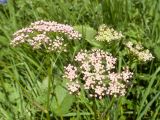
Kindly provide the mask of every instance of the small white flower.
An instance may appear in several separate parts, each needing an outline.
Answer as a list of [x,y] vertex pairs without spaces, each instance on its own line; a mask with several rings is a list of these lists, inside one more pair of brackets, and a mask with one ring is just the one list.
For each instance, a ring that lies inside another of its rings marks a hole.
[[120,39],[124,37],[121,32],[118,32],[113,29],[114,28],[109,28],[109,27],[103,24],[103,25],[100,26],[98,30],[97,36],[95,37],[97,41],[105,41],[109,42],[114,41],[118,39]]
[[[70,92],[71,93],[75,93],[75,91],[80,91],[82,86],[82,88],[87,91],[88,91],[90,97],[95,97],[101,99],[106,95],[117,96],[124,96],[126,92],[126,87],[127,89],[126,83],[129,82],[129,79],[132,78],[133,73],[130,72],[128,68],[127,68],[123,71],[121,73],[111,72],[112,69],[112,71],[115,69],[116,59],[109,53],[102,50],[96,49],[90,51],[82,50],[76,54],[74,61],[75,60],[76,61],[78,66],[76,67],[69,64],[66,68],[65,66],[65,78],[69,79],[68,84],[71,83],[69,82],[75,83],[74,79],[79,80],[79,86],[81,86],[81,87],[76,87],[73,85],[67,87],[69,88],[67,88]],[[76,75],[77,72],[78,74],[79,72],[80,76]],[[106,81],[106,80],[108,80],[107,84]]]
[[[144,49],[143,47],[140,43],[134,44],[130,41],[125,44],[128,48],[134,55],[138,57],[139,60],[146,62],[146,61],[150,61],[155,58],[153,56],[148,49]],[[135,48],[134,46],[135,44]]]

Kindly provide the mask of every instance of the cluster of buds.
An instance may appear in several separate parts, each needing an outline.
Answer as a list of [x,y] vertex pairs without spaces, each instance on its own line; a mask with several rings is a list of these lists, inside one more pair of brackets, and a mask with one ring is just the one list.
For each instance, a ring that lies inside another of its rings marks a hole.
[[40,49],[45,48],[49,51],[66,51],[65,46],[66,48],[66,44],[64,42],[64,38],[70,39],[73,40],[77,40],[81,38],[81,34],[78,33],[78,31],[75,31],[74,28],[68,25],[62,24],[52,21],[44,21],[40,20],[42,21],[37,21],[33,23],[28,27],[24,28],[20,30],[19,30],[13,34],[13,40],[11,41],[11,45],[13,46],[17,46],[23,44],[29,44],[27,45],[32,46],[33,49]]
[[154,58],[153,56],[148,49],[144,49],[144,47],[139,43],[134,43],[130,41],[125,44],[129,50],[130,51],[135,55],[137,56],[140,61],[145,61],[143,62],[150,61]]
[[97,36],[95,37],[97,41],[107,41],[109,43],[112,41],[123,38],[124,37],[121,32],[118,32],[116,31],[112,28],[110,28],[104,24],[100,26],[98,30]]
[[132,78],[133,73],[128,70],[130,69],[126,68],[120,73],[115,73],[116,58],[115,58],[109,53],[102,50],[96,49],[89,51],[85,50],[81,50],[75,57],[74,59],[76,63],[77,66],[72,65],[70,64],[64,68],[65,72],[64,76],[67,80],[68,81],[67,86],[67,88],[71,94],[80,94],[81,89],[84,89],[89,95],[91,97],[102,99],[104,96],[109,95],[117,97],[118,96],[123,96],[125,95],[127,86],[129,82],[129,79]]

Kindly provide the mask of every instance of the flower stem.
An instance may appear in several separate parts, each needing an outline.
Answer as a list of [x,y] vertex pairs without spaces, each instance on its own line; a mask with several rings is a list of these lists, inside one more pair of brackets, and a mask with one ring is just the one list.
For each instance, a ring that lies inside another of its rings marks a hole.
[[112,97],[110,104],[109,104],[101,115],[101,120],[102,120],[106,117],[104,116],[108,117],[106,116],[110,117],[108,116],[110,108],[112,107],[115,100],[115,97]]

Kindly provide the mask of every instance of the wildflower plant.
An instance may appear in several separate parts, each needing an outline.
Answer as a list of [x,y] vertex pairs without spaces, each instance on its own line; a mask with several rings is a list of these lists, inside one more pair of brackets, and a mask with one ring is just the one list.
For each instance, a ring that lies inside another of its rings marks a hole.
[[42,21],[37,21],[31,24],[30,26],[19,30],[13,34],[13,40],[11,41],[11,45],[15,47],[24,44],[26,44],[30,46],[34,49],[44,49],[49,52],[54,51],[58,52],[61,51],[66,51],[67,42],[66,44],[64,41],[64,39],[74,40],[78,40],[81,38],[81,34],[78,33],[78,31],[75,31],[74,28],[68,25],[58,23],[54,21],[46,21],[40,20]]
[[[159,62],[160,58],[159,52],[160,48],[159,40],[160,36],[159,21],[159,0],[140,1],[126,0],[119,0],[115,1],[107,0],[100,1],[96,0],[91,1],[52,0],[28,0],[24,1],[20,0],[0,0],[0,7],[1,11],[0,24],[0,76],[0,118],[8,120],[17,119],[24,119],[28,120],[32,119],[49,120],[59,119],[96,120],[127,120],[138,119],[154,120],[160,118],[160,84],[159,80],[160,76],[160,66]],[[68,23],[75,24],[79,26],[70,26],[65,24],[61,24],[53,21],[37,21],[27,26],[27,20],[33,21],[36,19],[54,19]],[[18,24],[26,26],[22,29],[15,32],[10,44],[18,49],[7,48],[9,39],[13,30],[17,30]],[[128,46],[126,40],[141,40],[147,48],[152,48],[155,58],[154,57],[151,50],[147,50],[143,45],[137,42],[132,43]],[[122,32],[107,25],[99,25],[105,22],[126,30]]]
[[[35,50],[44,50],[48,52],[52,52],[56,53],[68,51],[68,45],[70,45],[70,40],[80,40],[83,34],[83,45],[76,45],[81,47],[81,51],[77,52],[79,48],[74,51],[70,49],[67,56],[57,62],[59,55],[55,58],[51,58],[51,62],[49,64],[53,64],[54,59],[54,67],[56,66],[57,68],[50,69],[56,71],[54,72],[59,74],[53,76],[59,76],[62,69],[60,68],[64,68],[63,77],[64,81],[59,81],[55,80],[52,84],[60,83],[63,87],[64,85],[68,91],[66,94],[66,96],[74,97],[74,95],[80,95],[85,93],[85,96],[91,100],[90,98],[94,98],[93,102],[95,102],[95,98],[98,99],[102,99],[109,96],[110,100],[110,107],[112,107],[115,99],[126,95],[128,88],[132,85],[131,82],[134,74],[129,70],[131,69],[127,66],[132,66],[132,62],[130,65],[130,60],[125,62],[129,63],[129,65],[121,65],[121,69],[117,70],[117,65],[120,61],[115,57],[117,54],[121,54],[127,49],[123,49],[120,45],[120,40],[125,36],[120,32],[118,32],[112,28],[110,28],[106,25],[101,25],[97,31],[87,25],[84,30],[82,26],[72,27],[68,25],[62,24],[52,21],[38,21],[33,23],[28,27],[19,30],[13,34],[13,39],[10,44],[15,47],[26,44]],[[147,50],[140,44],[134,44],[131,42],[126,43],[125,48],[128,48],[134,55],[138,56],[138,59],[142,61],[148,61],[154,58],[151,53]],[[56,105],[52,103],[55,103],[59,101],[58,99],[54,98],[51,102],[52,106]],[[105,111],[104,109],[102,116],[109,109],[107,106]],[[68,111],[73,103],[72,98],[71,103],[67,109]],[[68,65],[64,66],[65,61],[67,59]],[[53,91],[58,88],[57,87],[50,89]],[[57,110],[58,107],[54,107],[53,111]],[[58,91],[63,89],[65,92],[64,88],[60,87]],[[55,65],[59,62],[62,66]],[[49,81],[52,79],[47,79],[49,83],[54,81]],[[45,61],[46,63],[47,66],[49,61]],[[75,30],[76,29],[80,29],[79,32]],[[56,97],[57,95],[60,93],[56,93]],[[71,46],[74,47],[73,43]],[[90,44],[88,47],[88,42]],[[115,50],[116,52],[112,54]],[[73,52],[74,54],[70,53]],[[85,31],[85,33],[82,32]],[[106,42],[106,44],[103,43]],[[50,76],[52,72],[51,71]],[[56,114],[59,115],[59,113]]]

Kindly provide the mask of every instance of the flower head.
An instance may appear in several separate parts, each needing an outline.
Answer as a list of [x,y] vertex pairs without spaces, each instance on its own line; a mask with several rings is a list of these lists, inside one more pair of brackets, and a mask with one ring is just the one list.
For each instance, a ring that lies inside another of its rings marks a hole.
[[11,41],[11,45],[15,47],[16,46],[24,44],[28,44],[30,46],[34,49],[39,49],[46,48],[48,52],[49,51],[66,51],[66,45],[64,42],[64,38],[67,38],[73,40],[77,40],[81,38],[81,34],[80,34],[76,31],[72,27],[68,25],[62,24],[52,21],[46,21],[40,20],[42,21],[37,21],[33,23],[28,27],[24,28],[20,30],[19,30],[13,34],[13,40]]
[[98,32],[96,38],[97,41],[106,41],[110,43],[112,41],[123,38],[123,36],[121,32],[118,32],[113,29],[114,28],[109,28],[109,27],[103,24],[103,25],[100,26],[98,30]]
[[[68,80],[67,88],[70,92],[71,93],[75,93],[76,90],[78,94],[82,87],[87,93],[89,93],[90,98],[91,97],[95,97],[101,99],[105,96],[108,95],[116,96],[120,95],[121,96],[125,95],[127,86],[126,83],[128,83],[130,78],[132,78],[133,73],[128,70],[130,69],[126,68],[125,69],[125,70],[120,73],[117,73],[113,72],[115,69],[116,62],[116,58],[115,58],[109,53],[99,49],[95,49],[90,51],[84,50],[82,50],[76,54],[74,61],[75,60],[77,66],[74,66],[70,64],[66,67],[63,69],[65,69],[65,73],[64,77]],[[79,86],[77,85],[78,83],[79,85]],[[72,87],[73,89],[73,90],[71,89]]]
[[140,61],[145,61],[143,62],[150,61],[155,57],[150,53],[151,52],[147,49],[143,49],[145,48],[141,45],[143,44],[138,43],[134,43],[130,41],[125,44],[126,46],[129,50],[130,51],[136,56],[137,56]]
[[65,68],[65,76],[63,77],[65,77],[71,81],[77,78],[77,73],[76,75],[77,70],[78,69],[74,66],[70,64],[66,67]]

